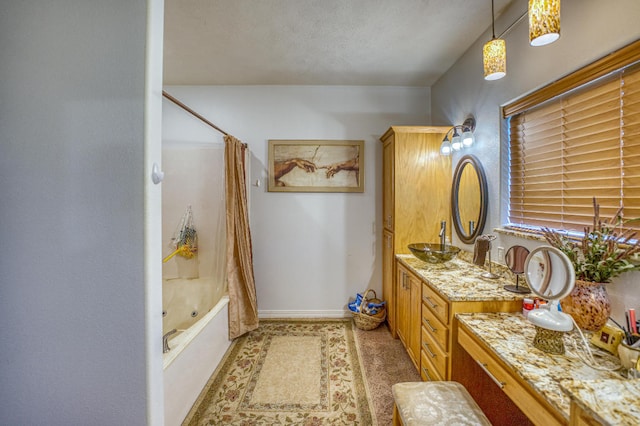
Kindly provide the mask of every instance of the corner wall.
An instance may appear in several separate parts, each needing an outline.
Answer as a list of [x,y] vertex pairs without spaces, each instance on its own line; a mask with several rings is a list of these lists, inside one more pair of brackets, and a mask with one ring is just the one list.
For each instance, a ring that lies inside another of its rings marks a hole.
[[[159,382],[151,378],[146,347],[144,230],[145,64],[148,3],[159,3],[153,0],[120,0],[108,3],[96,0],[64,0],[53,2],[3,1],[0,16],[0,195],[0,234],[5,245],[0,258],[0,351],[0,425],[66,424],[119,425],[162,424],[162,412],[156,421],[149,412],[158,398],[147,393],[148,385],[160,384],[160,404],[162,395],[160,339],[155,346],[160,361]],[[155,310],[156,323],[160,325],[160,310]]]
[[[508,102],[547,84],[639,38],[640,30],[636,22],[640,14],[640,2],[633,0],[620,0],[613,2],[605,2],[596,0],[562,1],[561,20],[561,38],[555,43],[541,47],[531,47],[528,43],[528,26],[526,17],[504,37],[507,44],[507,77],[496,81],[483,80],[482,55],[482,45],[491,38],[490,27],[432,88],[432,115],[434,124],[461,123],[468,114],[473,114],[478,122],[475,134],[477,142],[471,149],[453,156],[454,166],[463,154],[469,153],[477,156],[485,168],[489,189],[488,213],[484,233],[489,233],[507,221],[508,196],[506,131],[501,115],[500,107]],[[640,296],[637,291],[637,280],[640,273],[633,273],[621,277],[613,284],[607,287],[612,299],[613,317],[617,320],[624,319],[624,308],[640,307]],[[499,34],[527,10],[527,0],[516,0],[496,22],[496,33]],[[532,248],[541,244],[530,240],[526,241],[498,234],[492,255],[496,259],[498,245],[506,248],[518,244]],[[454,234],[454,244],[461,243]]]

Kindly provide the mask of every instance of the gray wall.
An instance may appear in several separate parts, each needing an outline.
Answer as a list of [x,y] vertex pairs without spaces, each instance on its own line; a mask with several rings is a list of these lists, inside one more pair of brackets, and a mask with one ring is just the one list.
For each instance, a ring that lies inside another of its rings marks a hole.
[[0,236],[4,244],[0,259],[0,424],[45,424],[138,425],[147,423],[143,214],[145,49],[147,1],[122,0],[106,2],[96,0],[4,1],[0,11]]
[[[500,106],[553,81],[639,38],[640,1],[631,0],[602,1],[598,0],[562,1],[561,20],[561,38],[553,44],[541,47],[530,47],[528,43],[528,26],[526,17],[505,36],[507,47],[507,77],[496,81],[484,81],[482,65],[482,45],[491,38],[490,28],[457,62],[431,89],[431,107],[433,124],[461,123],[468,114],[473,114],[477,120],[476,138],[477,142],[471,149],[453,156],[453,164],[457,163],[461,155],[468,153],[476,155],[483,164],[487,175],[489,190],[489,205],[487,223],[483,232],[488,233],[505,223],[508,204],[508,191],[506,177],[507,152],[504,124],[501,118]],[[635,272],[622,277],[613,285],[608,287],[613,299],[614,315],[620,319],[621,310],[625,307],[637,307],[640,303],[633,281],[637,279]],[[527,10],[527,0],[516,0],[495,23],[498,35]],[[494,246],[494,257],[498,246],[508,247],[515,244],[533,246],[540,243],[500,235]],[[456,236],[453,243],[460,244]]]

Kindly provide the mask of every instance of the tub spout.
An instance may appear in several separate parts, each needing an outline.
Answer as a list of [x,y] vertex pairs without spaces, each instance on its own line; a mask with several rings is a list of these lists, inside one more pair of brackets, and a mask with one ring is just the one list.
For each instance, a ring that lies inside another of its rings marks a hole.
[[168,343],[168,339],[169,337],[177,332],[177,329],[174,329],[170,331],[163,335],[163,353],[165,353],[169,352],[170,349]]

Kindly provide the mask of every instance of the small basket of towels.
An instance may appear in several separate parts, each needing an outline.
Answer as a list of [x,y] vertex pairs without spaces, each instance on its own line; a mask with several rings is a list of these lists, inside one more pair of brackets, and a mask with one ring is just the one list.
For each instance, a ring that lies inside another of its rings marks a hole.
[[365,330],[372,330],[378,327],[386,318],[386,302],[377,298],[376,292],[372,289],[367,289],[363,294],[357,293],[356,299],[348,304],[349,309],[352,313],[355,325],[360,329]]

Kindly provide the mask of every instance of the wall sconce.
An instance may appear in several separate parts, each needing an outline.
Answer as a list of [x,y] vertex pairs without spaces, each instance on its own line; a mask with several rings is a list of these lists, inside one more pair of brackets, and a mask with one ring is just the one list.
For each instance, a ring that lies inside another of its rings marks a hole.
[[560,0],[529,0],[528,10],[529,26],[529,38],[531,46],[541,46],[549,44],[557,40],[560,36]]
[[[474,141],[474,137],[473,133],[476,125],[475,118],[469,117],[460,125],[455,125],[447,131],[441,145],[440,150],[441,155],[447,156],[451,154],[452,151],[458,151],[464,148],[467,148],[473,145]],[[452,134],[451,139],[449,139],[449,134]]]
[[496,38],[495,33],[494,6],[493,0],[491,1],[492,9],[492,39],[484,45],[483,50],[484,80],[496,80],[502,78],[506,75],[506,44],[504,39]]

